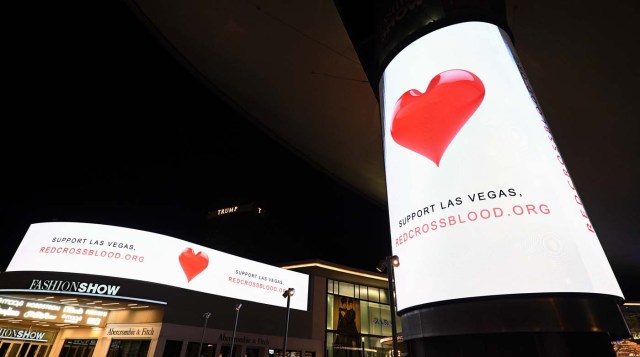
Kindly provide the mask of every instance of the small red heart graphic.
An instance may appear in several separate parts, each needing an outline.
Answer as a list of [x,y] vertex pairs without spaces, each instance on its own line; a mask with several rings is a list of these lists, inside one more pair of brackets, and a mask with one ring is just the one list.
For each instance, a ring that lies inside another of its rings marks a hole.
[[203,252],[199,252],[195,254],[192,248],[186,248],[179,256],[179,261],[186,276],[189,282],[196,276],[200,273],[208,266],[209,260],[207,254]]
[[400,145],[422,155],[431,160],[438,166],[444,153],[451,142],[482,102],[485,94],[485,89],[481,80],[474,74],[466,70],[454,69],[440,73],[432,79],[424,93],[414,89],[405,92],[398,100],[395,105],[391,130],[391,137]]

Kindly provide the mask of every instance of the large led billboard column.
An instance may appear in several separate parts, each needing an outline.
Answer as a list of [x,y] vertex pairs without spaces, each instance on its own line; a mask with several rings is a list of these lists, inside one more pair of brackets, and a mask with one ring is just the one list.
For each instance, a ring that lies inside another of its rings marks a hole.
[[[415,27],[398,25],[394,39],[380,46],[378,95],[381,109],[392,253],[400,257],[401,265],[395,271],[395,285],[404,338],[413,354],[441,356],[493,355],[489,350],[510,355],[519,351],[538,351],[539,355],[569,356],[566,351],[582,350],[593,356],[608,355],[612,352],[610,340],[627,336],[628,331],[619,307],[624,298],[584,206],[507,33],[491,22],[448,17],[436,10],[421,27],[417,10],[412,14]],[[445,352],[454,342],[461,353]]]
[[402,266],[396,270],[397,303],[400,311],[422,305],[450,300],[503,295],[550,293],[580,293],[609,295],[622,300],[623,296],[562,157],[506,34],[495,25],[481,22],[465,22],[445,27],[421,37],[402,49],[385,68],[380,85],[380,99],[384,130],[384,149],[393,253],[400,257]]
[[343,0],[334,1],[380,105],[390,225],[392,255],[399,256],[400,266],[394,269],[398,313],[402,321],[403,350],[414,356],[475,356],[518,355],[567,356],[572,355],[611,356],[611,340],[630,335],[619,306],[625,300],[582,201],[514,49],[507,19],[507,6],[503,0],[423,0],[419,1],[381,0],[368,4]]

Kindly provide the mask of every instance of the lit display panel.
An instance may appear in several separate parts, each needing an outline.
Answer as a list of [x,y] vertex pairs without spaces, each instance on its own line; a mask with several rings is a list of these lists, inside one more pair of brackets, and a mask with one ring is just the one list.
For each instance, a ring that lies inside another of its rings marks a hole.
[[287,288],[295,288],[295,295],[291,300],[291,309],[307,310],[308,288],[308,275],[242,258],[168,236],[127,228],[95,224],[63,222],[31,224],[6,271],[48,271],[99,275],[138,280],[168,285],[253,302],[286,307],[286,300],[281,296]]
[[506,34],[493,24],[470,22],[446,27],[425,35],[404,48],[385,69],[380,87],[381,111],[383,117],[385,166],[393,253],[400,257],[401,265],[395,269],[398,305],[399,309],[446,300],[484,296],[529,293],[565,292],[605,294],[623,296],[563,160]]

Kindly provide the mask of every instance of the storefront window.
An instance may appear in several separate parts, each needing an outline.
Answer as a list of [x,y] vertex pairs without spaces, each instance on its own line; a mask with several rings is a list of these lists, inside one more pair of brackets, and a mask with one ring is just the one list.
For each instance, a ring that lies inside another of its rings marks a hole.
[[234,345],[233,349],[235,353],[230,353],[231,346],[229,345],[222,345],[220,349],[219,357],[236,357],[238,352],[239,352],[240,348],[238,345]]
[[364,357],[388,357],[391,350],[389,347],[381,345],[381,339],[378,337],[363,337],[363,351]]
[[94,350],[97,343],[97,339],[66,339],[60,352],[59,357],[64,357],[87,356],[92,356]]
[[327,295],[327,312],[326,317],[327,315],[327,320],[326,329],[330,330],[334,329],[334,316],[333,312],[334,302],[334,295]]
[[613,346],[617,356],[621,357],[624,356],[640,356],[640,305],[636,303],[631,304],[625,304],[622,308],[623,315],[631,334],[631,338],[613,342]]
[[[327,294],[327,319],[326,330],[327,344],[326,357],[384,357],[391,351],[391,345],[387,343],[383,344],[381,340],[388,340],[392,334],[390,305],[383,303],[388,301],[387,290],[368,286],[329,280],[327,285],[335,287],[331,290],[340,294]],[[396,318],[398,335],[401,333],[400,319]]]
[[121,340],[117,339],[112,339],[109,349],[107,353],[107,357],[147,357],[151,340],[125,339]]
[[368,287],[363,285],[361,285],[359,286],[360,294],[359,298],[362,300],[369,300]]
[[[189,342],[187,346],[187,350],[185,356],[186,357],[199,357],[200,355],[204,356],[209,357],[213,357],[217,345],[205,342],[201,344],[200,342]],[[200,354],[200,348],[202,348],[202,353]]]
[[[302,354],[301,351],[289,350],[287,348],[287,352],[285,357],[301,357]],[[282,357],[282,350],[275,350],[274,353],[274,357]]]
[[355,289],[354,284],[342,282],[339,282],[339,286],[338,295],[340,295],[353,298],[355,295]]
[[16,357],[18,353],[18,352],[22,345],[17,343],[13,344],[12,344],[7,355],[7,357]]
[[260,348],[251,348],[247,347],[245,351],[245,356],[243,357],[257,357],[261,356],[260,352]]
[[182,349],[182,345],[183,343],[182,341],[172,340],[167,340],[165,344],[163,355],[163,357],[179,357]]
[[388,291],[385,289],[380,289],[380,298],[379,302],[387,304],[389,304]]
[[[391,324],[391,315],[389,305],[385,305],[373,302],[363,302],[362,309],[367,311],[368,321],[367,319],[369,334],[380,336],[391,336],[392,331]],[[401,329],[397,329],[399,333]]]
[[360,333],[364,335],[365,334],[372,334],[371,328],[369,323],[365,323],[371,319],[369,309],[368,307],[370,303],[366,301],[360,301],[360,312],[361,326]]
[[34,355],[34,356],[38,357],[42,357],[47,356],[48,349],[52,346],[48,345],[40,345],[37,351]]
[[380,291],[381,289],[370,287],[368,287],[368,300],[371,301],[380,302]]

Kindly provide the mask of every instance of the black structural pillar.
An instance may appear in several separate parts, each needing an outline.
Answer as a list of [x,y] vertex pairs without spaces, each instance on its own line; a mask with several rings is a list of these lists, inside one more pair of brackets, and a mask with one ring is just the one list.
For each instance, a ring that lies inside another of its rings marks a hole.
[[[485,294],[414,304],[399,311],[402,325],[402,336],[410,356],[615,356],[611,341],[627,337],[629,332],[620,309],[621,297],[609,294],[571,292],[553,293],[533,289],[533,293]],[[465,22],[481,22],[495,25],[511,38],[511,32],[507,26],[504,2],[488,0],[444,0],[440,1],[418,0],[375,1],[361,0],[334,0],[335,3],[376,96],[381,99],[380,87],[383,73],[392,60],[404,49],[418,39],[437,30]],[[404,265],[396,271],[396,278],[411,264],[395,245],[393,254],[398,254]],[[437,160],[429,156],[423,161],[435,167],[440,159],[441,153]],[[432,288],[426,280],[412,282],[427,290]],[[403,297],[400,289],[398,293],[398,308]],[[423,234],[427,234],[424,227],[417,225]]]

